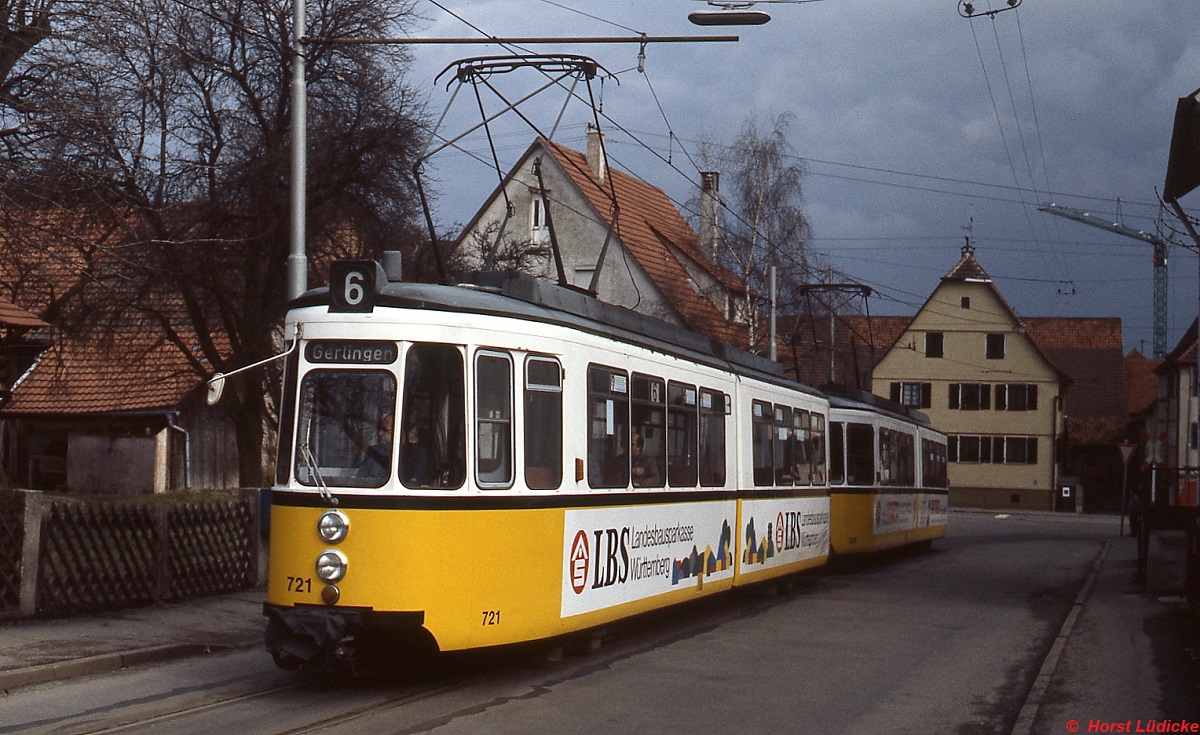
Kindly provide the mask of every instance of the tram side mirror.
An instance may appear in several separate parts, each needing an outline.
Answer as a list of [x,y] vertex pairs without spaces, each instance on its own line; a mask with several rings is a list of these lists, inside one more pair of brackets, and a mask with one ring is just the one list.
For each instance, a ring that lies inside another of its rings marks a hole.
[[206,400],[208,405],[214,405],[219,402],[223,393],[225,382],[225,376],[221,373],[217,373],[207,382],[207,393]]

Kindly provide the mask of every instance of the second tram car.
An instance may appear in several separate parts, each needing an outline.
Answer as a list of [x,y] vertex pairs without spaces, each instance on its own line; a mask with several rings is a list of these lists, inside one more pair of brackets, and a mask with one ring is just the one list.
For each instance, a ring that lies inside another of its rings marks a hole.
[[830,447],[831,549],[836,555],[879,551],[911,544],[929,543],[946,535],[948,520],[947,442],[945,435],[931,427],[927,417],[913,409],[869,394],[855,396],[830,395]]
[[[271,496],[270,568],[265,606],[268,650],[282,668],[349,666],[379,639],[443,652],[545,639],[600,626],[613,620],[822,565],[830,555],[831,529],[839,528],[830,495],[830,475],[848,463],[830,463],[828,445],[836,430],[871,409],[845,406],[836,425],[828,396],[785,379],[777,364],[563,288],[516,274],[481,274],[470,284],[452,286],[391,282],[375,263],[352,261],[333,264],[330,287],[313,290],[292,302],[285,328],[294,348],[286,355],[277,472]],[[928,519],[925,529],[945,528],[944,503],[938,514],[913,511]],[[916,443],[929,429],[907,427]]]

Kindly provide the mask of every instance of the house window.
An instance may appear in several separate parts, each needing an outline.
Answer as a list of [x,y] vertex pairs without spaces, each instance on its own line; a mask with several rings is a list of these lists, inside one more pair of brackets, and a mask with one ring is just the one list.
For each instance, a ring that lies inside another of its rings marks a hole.
[[970,309],[971,302],[969,296],[962,296],[960,300],[960,305],[962,309]]
[[915,408],[931,408],[931,383],[907,382],[891,382],[891,400]]
[[944,333],[938,332],[930,332],[925,334],[925,356],[929,358],[940,358],[944,356]]
[[986,334],[986,359],[1003,359],[1005,356],[1005,339],[1006,335],[1002,333],[996,334]]
[[991,440],[993,445],[992,456],[993,463],[1002,464],[1021,464],[1032,465],[1037,464],[1037,447],[1038,441],[1036,437],[995,437]]
[[993,443],[990,438],[976,435],[960,435],[948,437],[948,453],[950,462],[959,463],[987,463],[992,461],[992,449]]
[[1016,411],[1037,411],[1037,400],[1038,386],[1034,384],[1000,384],[995,387],[995,410]]
[[539,192],[531,191],[530,224],[530,239],[533,244],[546,244],[549,240],[549,232],[546,222],[544,203]]
[[952,410],[989,410],[991,406],[991,392],[989,384],[969,383],[955,383],[950,385],[948,407]]

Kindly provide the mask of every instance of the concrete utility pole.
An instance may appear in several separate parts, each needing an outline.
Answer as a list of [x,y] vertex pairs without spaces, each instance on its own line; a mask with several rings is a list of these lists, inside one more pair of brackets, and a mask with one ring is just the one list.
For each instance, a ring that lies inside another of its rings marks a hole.
[[[738,42],[739,36],[651,36],[643,35],[623,37],[530,37],[508,38],[489,37],[471,38],[360,38],[308,37],[306,27],[306,0],[293,0],[292,76],[290,93],[291,162],[289,198],[290,210],[290,228],[289,251],[286,267],[288,300],[292,300],[307,291],[306,219],[307,159],[307,112],[306,57],[309,48],[315,44],[370,45],[478,45],[485,44],[508,45],[549,44],[640,44],[643,48],[649,43]],[[739,25],[736,18],[731,16],[705,25]],[[756,0],[760,2],[801,2],[806,0]]]
[[1154,246],[1153,264],[1154,268],[1154,282],[1153,305],[1154,318],[1153,337],[1153,357],[1158,360],[1165,356],[1167,349],[1167,302],[1168,280],[1167,259],[1169,242],[1155,235],[1127,227],[1119,222],[1112,222],[1106,219],[1084,211],[1061,206],[1054,203],[1050,203],[1039,206],[1039,211],[1046,212],[1111,232],[1145,242]]

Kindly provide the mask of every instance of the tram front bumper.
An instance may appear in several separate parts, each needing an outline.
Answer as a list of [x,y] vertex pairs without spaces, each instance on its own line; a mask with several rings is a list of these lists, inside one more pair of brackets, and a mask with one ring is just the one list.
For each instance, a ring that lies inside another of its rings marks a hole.
[[327,670],[353,661],[353,632],[357,620],[354,613],[345,614],[336,610],[313,608],[286,608],[267,604],[263,611],[268,620],[264,635],[265,646],[279,667],[286,669]]

